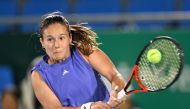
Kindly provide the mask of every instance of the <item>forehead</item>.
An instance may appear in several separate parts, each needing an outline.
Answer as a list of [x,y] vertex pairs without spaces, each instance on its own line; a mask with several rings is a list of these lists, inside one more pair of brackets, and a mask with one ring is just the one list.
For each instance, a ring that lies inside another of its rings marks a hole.
[[47,36],[45,35],[54,35],[67,34],[69,33],[68,30],[67,26],[59,23],[55,23],[48,26],[48,27],[44,29],[43,34],[43,35]]

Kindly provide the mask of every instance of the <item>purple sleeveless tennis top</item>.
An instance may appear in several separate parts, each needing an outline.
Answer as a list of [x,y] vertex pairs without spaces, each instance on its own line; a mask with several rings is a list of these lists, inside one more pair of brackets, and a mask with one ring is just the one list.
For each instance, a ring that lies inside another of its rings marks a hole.
[[109,98],[109,93],[105,85],[101,79],[101,76],[93,69],[91,65],[86,62],[75,47],[71,47],[71,56],[64,61],[56,64],[47,64],[47,61],[48,57],[46,54],[43,58],[39,63],[35,65],[34,70],[38,71],[41,76],[58,98],[63,106],[71,106],[75,107],[76,106],[80,106],[85,103],[89,102],[102,101],[107,102]]

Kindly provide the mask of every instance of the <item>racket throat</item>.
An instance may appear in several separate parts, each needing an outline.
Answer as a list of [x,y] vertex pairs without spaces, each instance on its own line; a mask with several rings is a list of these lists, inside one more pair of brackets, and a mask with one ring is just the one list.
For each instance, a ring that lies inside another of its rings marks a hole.
[[[140,80],[138,72],[138,65],[135,65],[130,76],[125,88],[124,89],[125,93],[126,91],[126,95],[137,92],[148,92],[148,90],[143,84]],[[133,79],[133,76],[136,80],[136,82],[137,82],[140,89],[137,89],[128,91],[129,88]]]
[[128,83],[127,81],[126,87],[125,85],[124,91],[127,92],[127,90],[129,87],[131,83],[131,81],[129,81]]
[[127,91],[129,87],[130,86],[134,75],[135,75],[135,71],[136,67],[134,67],[128,81],[124,89],[125,92],[129,92]]

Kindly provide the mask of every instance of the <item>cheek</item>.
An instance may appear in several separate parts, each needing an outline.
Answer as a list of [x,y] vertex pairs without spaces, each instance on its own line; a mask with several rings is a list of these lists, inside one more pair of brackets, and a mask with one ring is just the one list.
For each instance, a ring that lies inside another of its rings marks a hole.
[[66,48],[70,47],[70,41],[68,40],[66,40],[62,42],[61,45],[62,48]]
[[45,49],[51,49],[53,46],[53,44],[48,42],[44,41],[43,46]]
[[70,43],[69,42],[63,45],[66,47],[70,47]]
[[45,50],[48,54],[52,52],[53,48],[52,45],[48,44],[44,44],[44,46],[42,46],[46,49]]

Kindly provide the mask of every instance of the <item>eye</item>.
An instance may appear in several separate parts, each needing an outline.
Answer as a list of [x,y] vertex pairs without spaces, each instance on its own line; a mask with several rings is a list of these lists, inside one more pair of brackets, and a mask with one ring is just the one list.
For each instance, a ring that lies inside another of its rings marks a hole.
[[48,43],[49,42],[53,41],[53,38],[47,38]]
[[62,36],[58,39],[63,40],[66,38],[63,36]]

